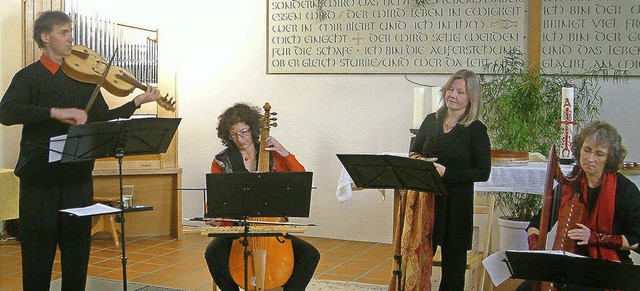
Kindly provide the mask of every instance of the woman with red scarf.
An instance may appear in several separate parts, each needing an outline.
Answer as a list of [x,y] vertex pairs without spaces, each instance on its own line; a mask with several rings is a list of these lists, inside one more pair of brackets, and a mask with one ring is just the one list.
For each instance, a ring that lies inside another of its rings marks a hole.
[[[568,232],[568,238],[577,241],[578,246],[586,246],[588,257],[617,261],[631,264],[630,251],[638,251],[638,244],[640,237],[640,192],[635,184],[623,175],[617,172],[621,168],[627,152],[621,143],[622,139],[616,129],[608,123],[597,121],[586,126],[573,140],[572,150],[581,171],[578,178],[582,201],[586,204],[588,212],[586,222],[578,225]],[[535,249],[537,245],[540,219],[539,213],[531,222],[527,230],[530,249]],[[563,202],[565,197],[571,196],[575,185],[566,185],[562,187]],[[568,290],[601,290],[587,288],[582,286],[569,286]],[[530,282],[525,282],[516,290],[531,290]]]

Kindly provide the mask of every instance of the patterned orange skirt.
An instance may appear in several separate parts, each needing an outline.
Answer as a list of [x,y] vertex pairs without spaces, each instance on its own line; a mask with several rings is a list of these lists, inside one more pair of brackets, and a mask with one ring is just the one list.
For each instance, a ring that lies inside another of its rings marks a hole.
[[[402,208],[398,211],[395,228],[393,242],[394,254],[402,254],[402,261],[401,284],[406,291],[419,290],[431,290],[432,261],[433,257],[432,237],[434,218],[434,210],[435,196],[431,193],[409,190],[402,197]],[[397,287],[397,279],[394,275],[389,286],[389,291],[396,291]],[[394,260],[393,270],[398,270],[397,262]]]

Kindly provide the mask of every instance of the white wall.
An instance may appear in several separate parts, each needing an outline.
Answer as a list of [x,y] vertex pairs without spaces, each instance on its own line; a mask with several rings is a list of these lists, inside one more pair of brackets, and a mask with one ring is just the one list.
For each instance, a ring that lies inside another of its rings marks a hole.
[[[314,175],[314,187],[310,222],[320,225],[306,235],[390,242],[391,236],[392,196],[384,202],[376,191],[357,192],[355,200],[340,204],[334,196],[341,168],[335,153],[390,152],[407,152],[410,133],[413,88],[399,75],[394,76],[374,75],[367,76],[317,75],[266,75],[266,30],[264,17],[266,13],[265,1],[240,1],[224,5],[209,5],[210,9],[185,9],[184,14],[193,20],[179,29],[184,52],[178,56],[178,85],[180,105],[180,115],[183,119],[180,129],[179,151],[180,163],[183,168],[183,187],[203,187],[213,156],[223,148],[215,134],[217,118],[225,108],[236,102],[245,101],[261,106],[267,101],[278,114],[278,126],[271,131]],[[188,205],[200,205],[200,198],[191,199],[185,195],[185,217],[189,212]],[[194,216],[201,213],[199,206],[195,206]]]
[[[392,191],[387,190],[387,198],[384,202],[376,190],[359,191],[351,201],[340,204],[335,197],[335,190],[341,167],[335,153],[404,152],[408,150],[412,120],[413,85],[400,75],[266,75],[266,0],[220,1],[183,1],[183,5],[171,5],[148,0],[148,6],[142,1],[135,1],[142,9],[136,9],[127,22],[160,27],[160,50],[175,51],[179,117],[183,118],[179,131],[179,163],[183,170],[183,187],[196,188],[205,186],[205,175],[209,170],[212,157],[223,148],[216,136],[215,129],[217,118],[224,109],[236,102],[249,102],[260,106],[268,101],[279,115],[279,125],[271,131],[314,175],[311,217],[307,221],[320,225],[305,235],[368,241],[391,242]],[[635,101],[640,87],[639,79],[634,79],[625,84],[605,84],[601,92],[605,98],[600,118],[610,122],[620,130],[630,151],[629,160],[640,160],[640,139],[634,130],[638,109]],[[9,45],[2,42],[4,37],[20,27],[19,8],[14,13],[0,12],[2,25],[0,39],[3,93],[13,73],[18,69],[5,69],[6,58],[4,51]],[[183,213],[185,217],[202,216],[201,192],[184,192]],[[19,132],[11,132],[9,138],[3,137],[0,149],[0,160],[15,160],[17,143],[8,140],[19,138]],[[442,86],[448,75],[408,75],[413,81]],[[0,127],[0,134],[7,134],[7,127]],[[0,166],[13,167],[13,162]]]
[[[14,74],[22,67],[22,43],[21,16],[21,1],[15,0],[10,1],[6,0],[2,0],[2,9],[0,9],[0,93],[2,96],[8,87]],[[17,160],[19,141],[21,126],[14,126],[10,127],[0,126],[0,168],[13,168]]]
[[623,138],[623,143],[628,150],[627,161],[640,161],[640,135],[638,135],[638,122],[640,118],[640,77],[635,77],[621,83],[615,83],[611,82],[603,83],[601,90],[601,94],[603,97],[603,104],[600,113],[599,119],[610,123],[617,128]]

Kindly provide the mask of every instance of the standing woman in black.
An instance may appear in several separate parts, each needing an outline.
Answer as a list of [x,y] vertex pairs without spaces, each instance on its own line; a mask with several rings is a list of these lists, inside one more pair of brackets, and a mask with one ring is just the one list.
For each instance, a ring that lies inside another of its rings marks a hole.
[[472,244],[474,183],[488,180],[491,168],[490,144],[486,126],[479,120],[482,112],[482,95],[478,76],[470,70],[460,70],[452,75],[441,91],[442,106],[434,113],[428,115],[421,125],[411,150],[412,157],[433,161],[445,184],[447,195],[435,196],[433,235],[433,253],[440,245],[442,256],[442,276],[439,290],[464,290],[466,255]]

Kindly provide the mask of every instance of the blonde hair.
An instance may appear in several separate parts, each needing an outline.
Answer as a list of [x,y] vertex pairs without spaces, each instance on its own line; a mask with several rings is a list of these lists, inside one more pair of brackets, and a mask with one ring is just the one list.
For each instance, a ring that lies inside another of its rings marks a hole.
[[436,112],[436,117],[439,118],[446,116],[447,112],[446,101],[446,93],[454,81],[459,79],[464,80],[466,89],[466,95],[468,99],[468,104],[464,114],[461,117],[458,122],[463,126],[467,126],[476,120],[480,119],[482,115],[482,107],[483,109],[481,87],[479,78],[476,73],[470,70],[463,69],[454,73],[445,84],[440,91],[440,100],[442,105],[440,107]]

